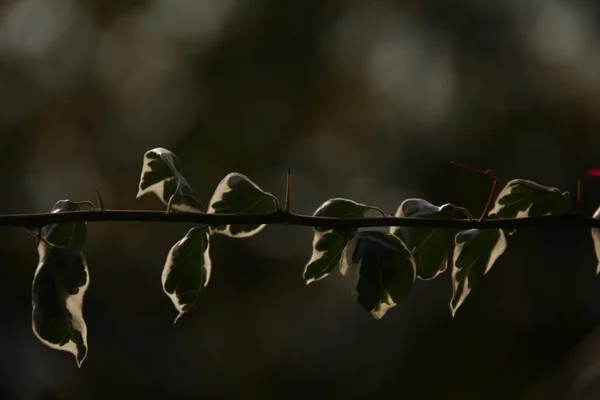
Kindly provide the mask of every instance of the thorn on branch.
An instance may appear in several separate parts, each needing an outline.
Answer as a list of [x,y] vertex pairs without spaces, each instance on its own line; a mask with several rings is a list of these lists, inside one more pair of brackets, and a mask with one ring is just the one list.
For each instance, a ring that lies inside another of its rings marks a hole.
[[291,211],[291,166],[289,166],[287,171],[286,180],[286,188],[285,201],[284,212],[286,213],[290,213]]
[[100,194],[98,190],[96,189],[94,189],[96,196],[98,206],[97,208],[101,210],[104,210],[105,208],[104,203]]
[[580,213],[581,208],[582,204],[582,181],[581,177],[578,177],[577,182],[576,209],[575,213]]

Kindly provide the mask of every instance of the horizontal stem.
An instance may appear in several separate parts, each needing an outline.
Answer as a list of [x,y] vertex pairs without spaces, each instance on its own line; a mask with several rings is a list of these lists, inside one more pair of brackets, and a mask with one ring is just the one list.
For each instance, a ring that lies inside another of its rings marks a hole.
[[600,220],[575,214],[552,215],[548,216],[506,219],[490,219],[481,221],[464,219],[444,219],[410,218],[385,216],[362,218],[338,218],[309,216],[280,211],[274,213],[258,215],[213,214],[199,213],[173,213],[167,214],[163,211],[121,210],[87,210],[49,213],[0,215],[0,226],[6,226],[36,228],[55,223],[82,222],[146,222],[169,223],[188,223],[209,225],[213,226],[224,225],[279,224],[316,227],[332,229],[345,229],[371,227],[387,227],[394,226],[417,227],[431,227],[465,229],[477,228],[482,229],[498,228],[507,229],[515,229],[527,227],[552,225],[577,224],[589,227],[600,228]]

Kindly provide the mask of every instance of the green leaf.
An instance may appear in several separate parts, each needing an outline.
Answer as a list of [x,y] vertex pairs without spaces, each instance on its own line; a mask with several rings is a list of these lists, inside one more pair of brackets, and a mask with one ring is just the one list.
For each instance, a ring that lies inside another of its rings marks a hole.
[[[51,225],[43,228],[40,235],[43,240],[39,240],[37,246],[39,261],[34,275],[32,287],[32,329],[37,338],[43,343],[51,348],[72,353],[80,367],[87,354],[87,329],[82,313],[83,299],[90,282],[88,266],[82,250],[86,237],[86,223],[64,223]],[[52,212],[69,211],[75,211],[79,209],[79,204],[63,200],[56,203]]]
[[[416,266],[417,276],[422,279],[432,279],[446,270],[448,262],[447,249],[451,235],[449,229],[439,228],[397,227],[391,227],[390,232],[399,237],[411,252],[415,260]],[[445,204],[441,206],[436,206],[423,199],[407,199],[401,203],[395,215],[396,217],[440,219],[451,219],[455,218],[457,208],[451,204]]]
[[313,243],[313,250],[311,258],[305,267],[303,278],[306,284],[322,279],[331,273],[340,263],[341,255],[345,245],[345,239],[343,235],[333,230],[323,232],[315,231]]
[[[599,273],[600,275],[600,229],[598,228],[591,228],[591,233],[594,245],[594,248],[595,252],[598,262],[596,269],[597,276]],[[593,215],[593,218],[598,219],[600,219],[600,206],[595,212]]]
[[[306,284],[322,279],[331,273],[339,263],[341,258],[341,254],[345,246],[345,236],[352,235],[357,231],[356,229],[343,232],[316,227],[314,227],[313,250],[311,258],[306,265],[304,271],[303,278]],[[322,217],[345,218],[357,218],[364,217],[367,212],[373,209],[378,210],[377,208],[358,203],[344,198],[332,198],[323,203],[313,214],[313,216]]]
[[450,305],[451,311],[453,316],[469,294],[471,290],[489,271],[497,259],[503,254],[506,249],[507,245],[506,237],[503,231],[499,229],[470,229],[459,232],[455,238],[455,248],[454,252],[452,276],[453,280],[453,295]]
[[562,192],[556,188],[543,186],[531,181],[520,179],[516,179],[507,183],[496,199],[495,205],[490,211],[488,215],[495,215],[501,218],[513,218],[536,217],[554,214],[563,214],[571,211],[570,192]]
[[[313,215],[319,217],[346,218],[357,218],[364,217],[369,210],[376,210],[383,214],[383,213],[380,209],[353,201],[348,199],[340,198],[332,198],[323,203],[315,212]],[[324,232],[329,229],[314,227],[315,231]]]
[[[40,235],[45,241],[54,246],[63,248],[80,249],[82,248],[87,236],[86,222],[78,222],[76,223],[67,223],[53,224],[42,227]],[[66,200],[61,200],[56,203],[51,212],[53,213],[77,211],[81,210],[83,204]]]
[[[244,175],[237,173],[229,173],[218,185],[210,201],[208,212],[213,213],[238,214],[268,214],[273,213],[279,210],[279,203],[276,197],[270,193],[262,191],[257,185]],[[211,227],[211,232],[216,233],[235,238],[243,238],[253,236],[262,230],[265,225],[223,225],[215,227]]]
[[174,322],[175,322],[194,305],[200,295],[208,284],[211,272],[211,262],[209,252],[209,238],[208,227],[194,227],[189,230],[185,237],[178,241],[169,252],[162,273],[162,283],[164,292],[168,295],[179,313]]
[[200,213],[204,211],[204,207],[193,195],[193,191],[191,186],[181,173],[181,164],[178,158],[169,150],[162,148],[155,148],[146,152],[144,155],[143,165],[139,184],[139,188],[136,199],[147,193],[153,193],[167,206],[171,200],[171,209],[176,211],[185,212],[193,212]]
[[382,318],[388,310],[407,298],[412,288],[416,273],[416,268],[414,260],[410,252],[397,236],[377,231],[361,231],[351,239],[342,254],[340,270],[341,274],[349,278],[352,286],[352,295],[357,302],[377,319]]

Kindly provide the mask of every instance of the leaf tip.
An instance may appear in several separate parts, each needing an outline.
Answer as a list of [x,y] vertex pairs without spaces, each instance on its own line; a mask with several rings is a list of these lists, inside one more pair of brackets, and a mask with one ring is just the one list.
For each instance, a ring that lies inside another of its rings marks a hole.
[[375,320],[381,320],[384,315],[384,313],[381,313],[373,311],[370,313]]
[[304,282],[305,286],[307,286],[311,284],[314,280],[312,279],[308,279],[304,278]]
[[85,359],[87,354],[85,355],[80,359],[76,356],[76,360],[77,366],[80,370],[82,367],[83,362]]
[[173,324],[176,324],[181,317],[186,313],[184,312],[180,312],[174,319]]

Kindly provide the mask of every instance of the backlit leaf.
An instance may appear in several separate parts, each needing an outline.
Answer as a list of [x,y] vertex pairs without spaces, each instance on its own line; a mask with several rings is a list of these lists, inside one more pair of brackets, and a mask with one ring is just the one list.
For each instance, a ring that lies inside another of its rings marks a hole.
[[[600,275],[600,229],[598,228],[591,228],[591,233],[594,245],[594,248],[595,252],[598,262],[596,269],[596,273]],[[600,206],[595,212],[593,215],[593,218],[600,219]]]
[[[448,229],[442,228],[404,227],[391,227],[390,232],[400,238],[413,255],[416,263],[417,276],[422,279],[432,279],[446,270],[448,262],[447,251],[451,233]],[[406,199],[399,207],[395,215],[396,217],[419,218],[442,219],[451,219],[455,218],[457,208],[451,204],[447,204],[440,206],[436,206],[423,199]]]
[[453,281],[453,295],[450,305],[451,311],[453,316],[469,294],[471,290],[489,271],[499,256],[503,254],[506,249],[507,245],[506,237],[503,231],[499,229],[470,229],[459,232],[455,238],[455,247],[453,261],[452,277]]
[[[32,287],[32,329],[37,338],[43,343],[51,348],[72,353],[80,367],[87,354],[87,329],[82,313],[83,299],[90,282],[88,266],[82,251],[86,236],[86,223],[66,223],[51,225],[43,228],[40,235],[43,240],[39,240],[37,246],[39,261],[34,275]],[[79,208],[77,204],[64,200],[57,203],[51,212],[70,211],[75,211]]]
[[[306,284],[322,279],[331,273],[339,263],[341,258],[341,254],[345,246],[345,237],[353,235],[357,229],[340,232],[334,230],[314,227],[313,250],[311,258],[306,265],[303,276]],[[318,207],[313,216],[321,217],[344,218],[357,218],[364,217],[367,212],[377,208],[358,203],[349,199],[339,198],[333,198],[328,200]]]
[[171,209],[176,211],[185,212],[204,212],[204,207],[193,195],[193,191],[191,186],[181,173],[181,164],[178,158],[169,150],[162,148],[155,148],[148,151],[144,154],[143,166],[140,179],[138,192],[136,197],[138,198],[147,193],[153,193],[167,206],[172,196],[171,205]]
[[[332,198],[323,203],[315,212],[313,215],[319,217],[346,218],[357,218],[364,217],[369,210],[378,210],[377,208],[356,202],[348,199],[340,198]],[[322,232],[329,230],[327,229],[316,227],[315,230]]]
[[341,274],[349,278],[354,299],[377,319],[382,318],[388,310],[406,299],[411,291],[416,274],[416,268],[414,260],[410,252],[397,236],[377,231],[361,231],[351,239],[342,254],[340,269]]
[[[229,173],[218,185],[210,201],[208,212],[213,213],[236,214],[268,214],[273,213],[279,210],[279,203],[276,197],[270,193],[262,191],[257,185],[244,175],[237,173]],[[253,236],[262,230],[265,225],[260,225],[224,225],[210,228],[212,233],[218,233],[227,236],[237,238],[243,238]]]
[[344,236],[334,230],[330,230],[325,232],[315,231],[313,242],[313,250],[311,258],[305,267],[303,278],[306,284],[322,279],[328,275],[339,265],[342,252],[344,248]]
[[547,215],[563,214],[569,212],[571,208],[570,196],[569,192],[561,192],[558,188],[543,186],[531,181],[520,179],[516,179],[509,182],[498,195],[494,207],[490,210],[489,215],[495,215],[501,218],[513,218],[536,217]]
[[207,227],[194,227],[189,230],[185,237],[178,241],[169,252],[163,270],[161,279],[164,291],[170,298],[179,313],[175,320],[176,321],[195,304],[200,293],[204,291],[209,281],[211,272],[211,262],[209,252],[209,235]]

